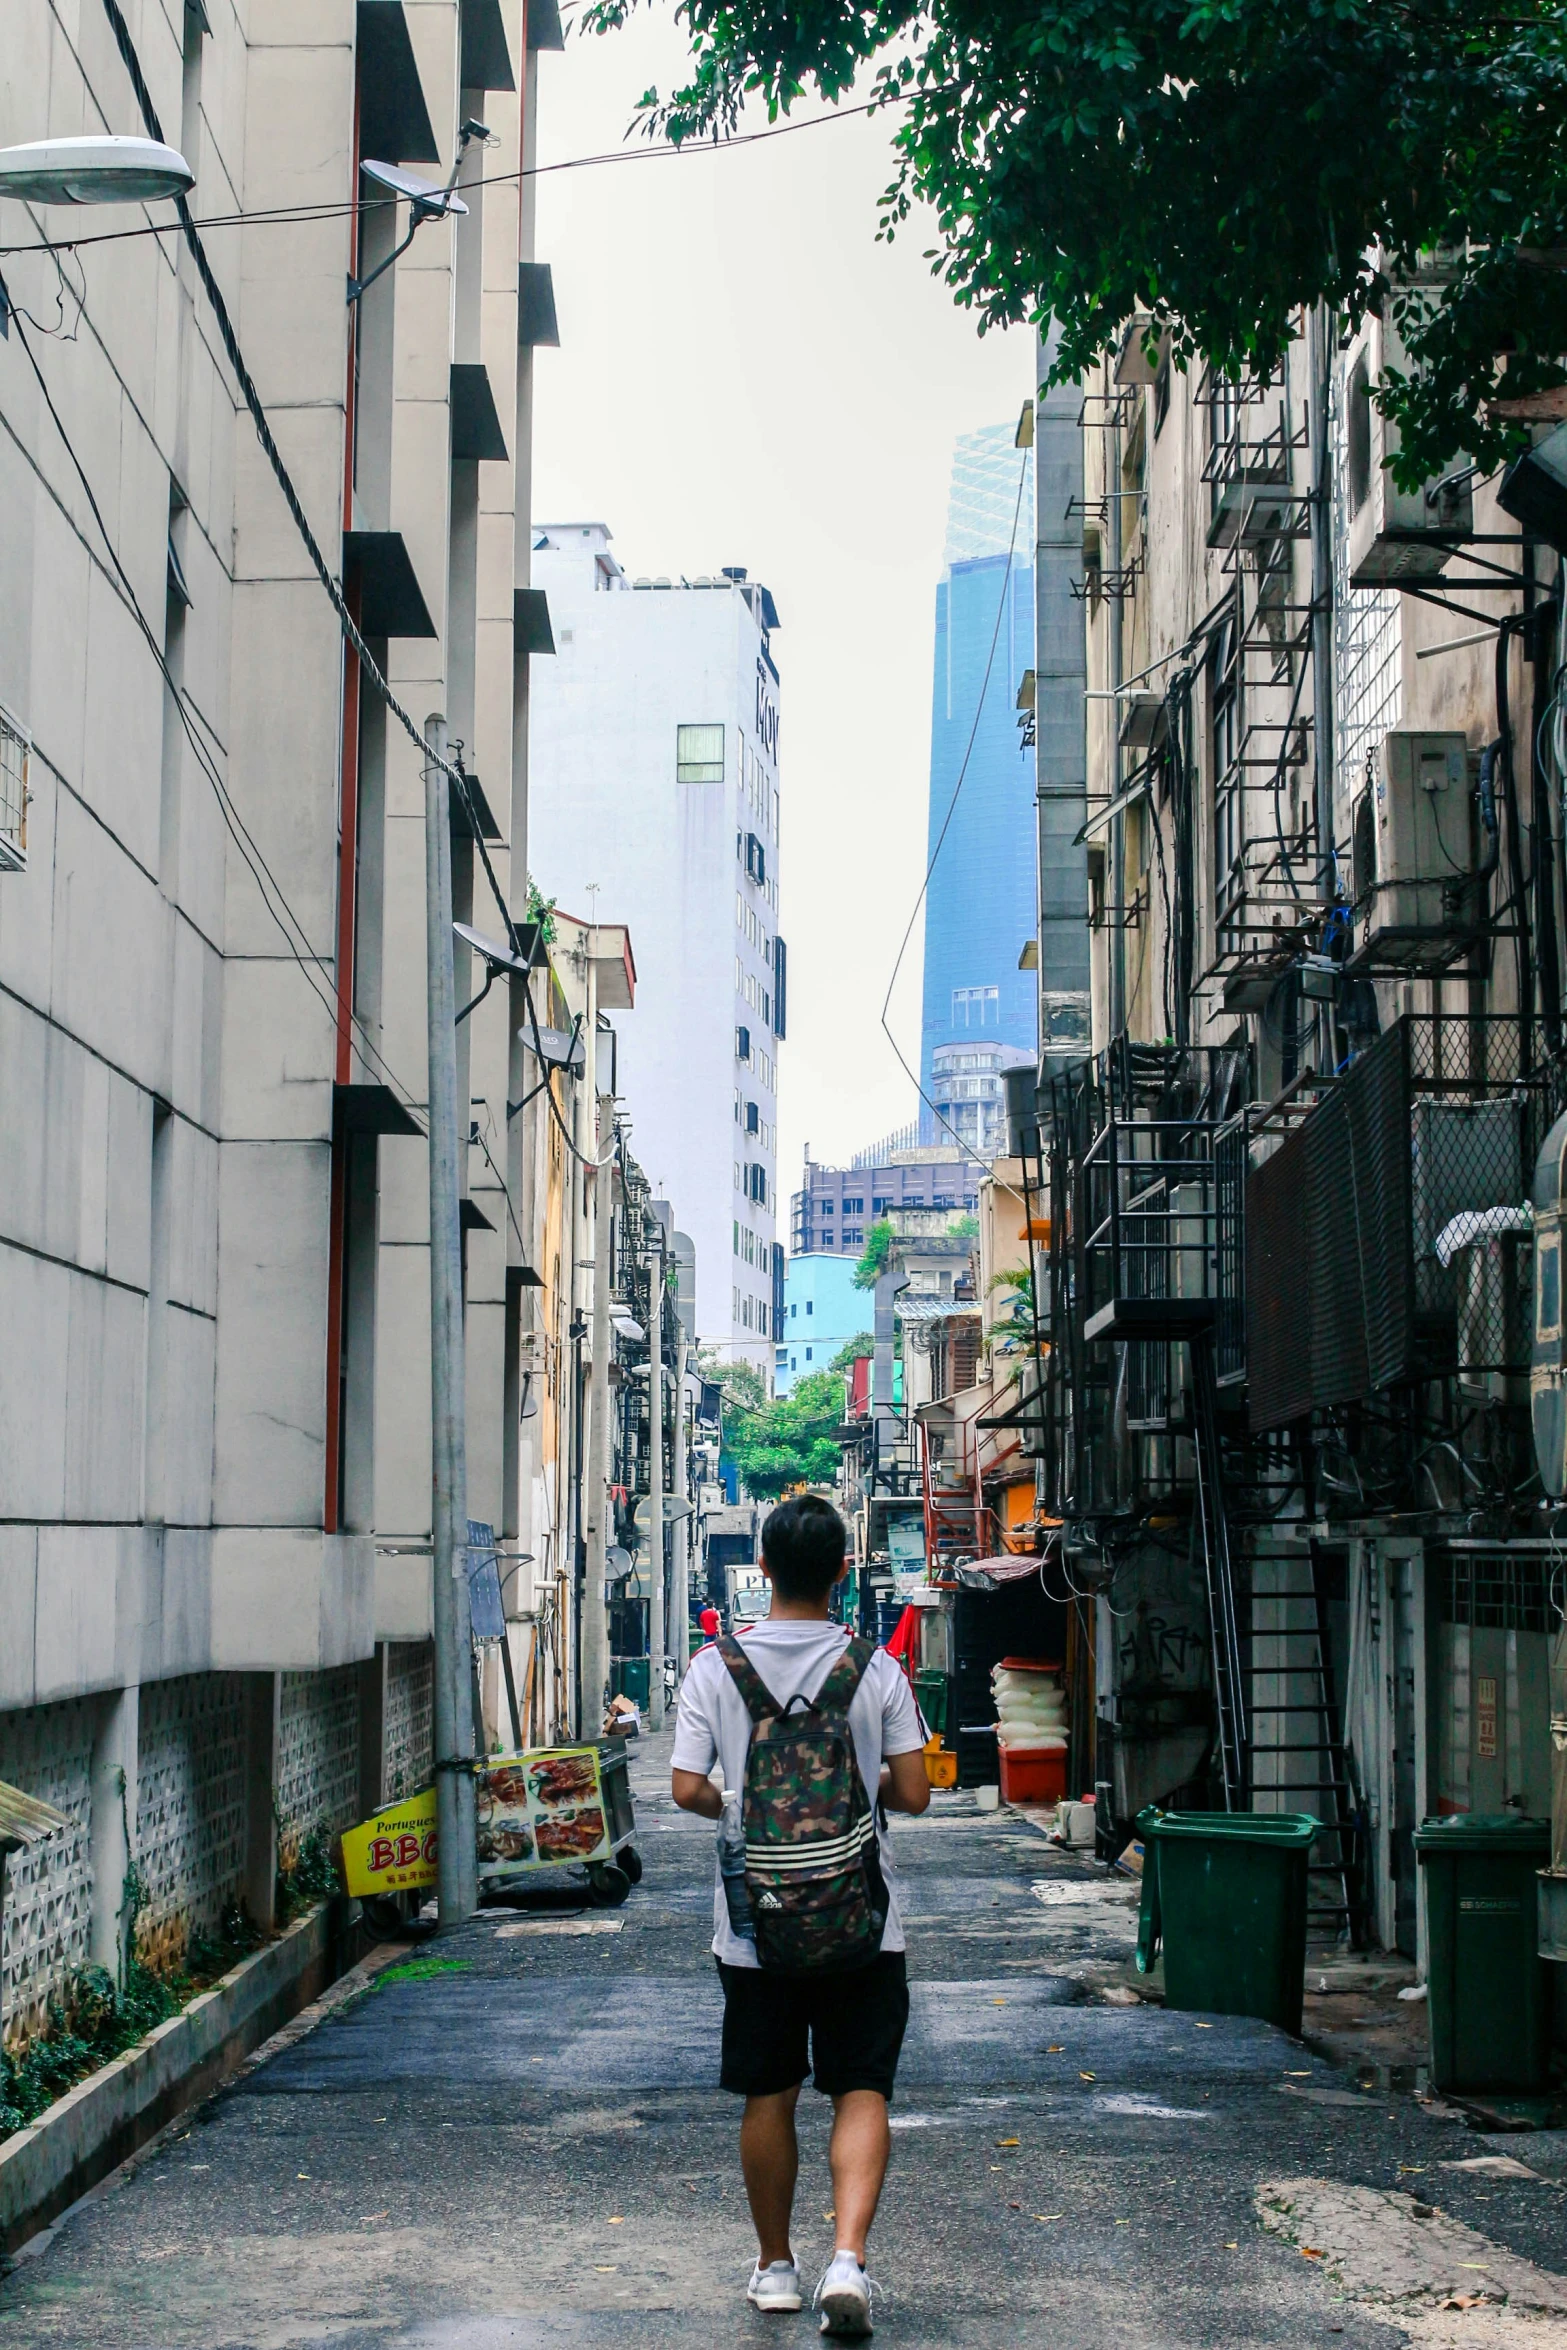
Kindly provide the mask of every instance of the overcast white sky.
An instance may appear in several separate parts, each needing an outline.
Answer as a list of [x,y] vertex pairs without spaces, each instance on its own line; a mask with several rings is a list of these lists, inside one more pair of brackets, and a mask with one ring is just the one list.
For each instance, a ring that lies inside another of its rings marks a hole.
[[[536,371],[535,520],[605,520],[631,574],[709,574],[737,562],[773,589],[783,625],[774,647],[782,677],[781,930],[789,945],[789,1035],[780,1057],[780,1193],[796,1189],[805,1142],[817,1159],[840,1160],[914,1114],[915,1097],[878,1025],[894,955],[924,874],[933,593],[939,575],[951,449],[956,434],[1014,416],[1032,387],[1031,337],[979,334],[920,258],[931,239],[917,220],[890,246],[876,242],[876,199],[890,177],[889,121],[859,116],[738,150],[545,175],[538,182],[538,254],[553,265],[562,348],[541,353]],[[617,149],[642,91],[672,86],[684,55],[671,8],[659,4],[616,37],[578,39],[542,61],[539,162]],[[921,930],[917,924],[893,1006],[899,1043],[917,1066]]]

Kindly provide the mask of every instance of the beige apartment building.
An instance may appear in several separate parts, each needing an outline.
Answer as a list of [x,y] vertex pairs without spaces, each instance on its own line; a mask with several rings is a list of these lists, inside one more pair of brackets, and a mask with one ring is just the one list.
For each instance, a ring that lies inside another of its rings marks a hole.
[[1551,1811],[1550,1651],[1564,1668],[1554,1513],[1530,1435],[1536,1161],[1567,1100],[1563,1055],[1562,765],[1554,695],[1563,639],[1561,530],[1547,496],[1550,452],[1488,475],[1461,459],[1411,492],[1398,489],[1374,388],[1400,356],[1393,327],[1305,315],[1279,370],[1236,382],[1176,366],[1149,318],[1128,320],[1118,351],[1076,392],[1079,477],[1040,521],[1040,540],[1079,536],[1087,750],[1077,839],[1087,848],[1094,1056],[1041,1069],[1036,1111],[1015,1117],[1047,1346],[1037,1424],[1043,1494],[1095,1662],[1093,1717],[1076,1721],[1074,1768],[1120,1834],[1145,1801],[1313,1811],[1325,1825],[1314,1851],[1314,1930],[1423,1957],[1413,1830],[1433,1813]]
[[[549,269],[533,255],[532,152],[539,55],[562,41],[553,0],[249,0],[89,0],[76,15],[13,9],[0,68],[0,145],[77,131],[162,132],[192,163],[199,239],[303,517],[409,727],[351,649],[245,403],[214,303],[169,205],[77,212],[0,200],[10,330],[0,349],[0,1593],[0,1780],[47,1799],[69,1824],[6,1866],[3,2023],[23,2029],[77,1966],[117,1960],[134,1862],[145,1946],[170,1954],[239,1901],[265,1926],[279,1868],[309,1828],[336,1829],[431,1770],[431,1328],[426,1118],[425,729],[461,753],[471,789],[451,801],[454,914],[494,940],[527,908],[526,763],[529,663],[552,650],[547,611],[528,578],[529,452],[534,351],[556,338]],[[629,1006],[634,966],[624,931],[566,923],[526,977],[504,975],[460,1023],[468,1511],[495,1528],[521,1678],[537,1611],[572,1570],[578,1536],[560,1463],[575,1453],[591,1261],[599,1011]],[[585,1067],[547,1066],[524,1038],[530,1004],[544,1028],[585,1024]],[[561,1657],[533,1716],[542,1735],[576,1720]],[[454,940],[456,1005],[481,996],[483,961]],[[436,190],[417,216],[394,171]],[[82,240],[59,258],[22,249],[66,233]]]

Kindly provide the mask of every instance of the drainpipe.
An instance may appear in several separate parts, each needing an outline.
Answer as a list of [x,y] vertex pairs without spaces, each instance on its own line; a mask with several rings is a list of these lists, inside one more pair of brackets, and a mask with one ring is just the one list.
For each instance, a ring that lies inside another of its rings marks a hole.
[[[1326,903],[1335,897],[1334,788],[1336,753],[1334,726],[1334,588],[1331,491],[1330,389],[1334,350],[1331,311],[1319,301],[1309,314],[1308,361],[1310,370],[1309,433],[1313,502],[1311,506],[1311,633],[1316,821],[1318,851],[1316,895]],[[1318,1007],[1321,1035],[1319,1067],[1333,1067],[1331,1005]]]
[[434,715],[426,723],[426,869],[432,1456],[432,1575],[439,1916],[443,1931],[462,1923],[477,1907],[472,1646],[467,1569],[464,1332],[459,1204],[457,1047],[454,990],[449,786],[444,766],[446,720]]
[[614,1137],[614,1096],[598,1096],[596,1165],[591,1176],[594,1211],[593,1293],[588,1418],[588,1465],[585,1500],[586,1576],[581,1605],[581,1672],[579,1738],[596,1738],[602,1726],[609,1674],[609,1644],[606,1588],[611,1441],[609,1381],[612,1223],[615,1162],[609,1154]]

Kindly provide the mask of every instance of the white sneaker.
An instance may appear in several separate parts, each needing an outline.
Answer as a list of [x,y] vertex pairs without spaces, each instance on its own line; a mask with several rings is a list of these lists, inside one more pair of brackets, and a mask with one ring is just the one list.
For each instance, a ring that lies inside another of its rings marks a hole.
[[821,2312],[821,2334],[842,2337],[869,2337],[873,2331],[871,2311],[873,2299],[882,2289],[867,2277],[862,2263],[850,2250],[837,2250],[817,2285],[813,2303]]
[[747,2297],[759,2310],[779,2312],[798,2312],[802,2305],[801,2285],[797,2266],[791,2261],[774,2261],[765,2269],[758,2263],[754,2268],[747,2290]]

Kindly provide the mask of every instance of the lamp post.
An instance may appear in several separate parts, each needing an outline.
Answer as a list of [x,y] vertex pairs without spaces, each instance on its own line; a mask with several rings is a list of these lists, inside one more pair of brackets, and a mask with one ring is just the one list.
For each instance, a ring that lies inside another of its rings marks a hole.
[[0,150],[0,195],[45,204],[92,205],[115,202],[152,202],[184,195],[194,184],[195,174],[177,150],[145,137],[91,135],[42,140]]

